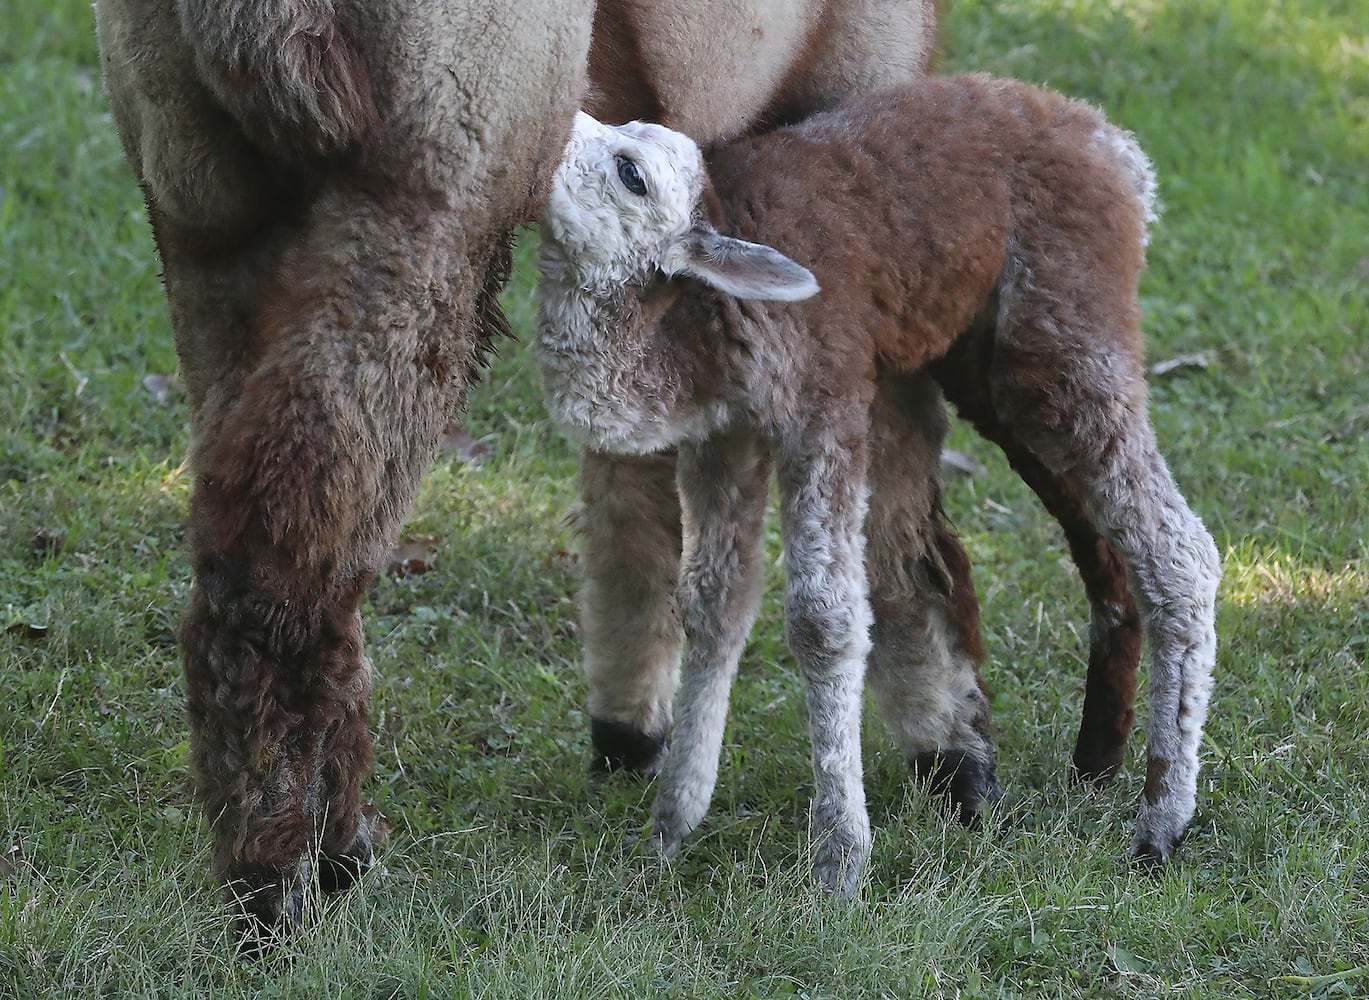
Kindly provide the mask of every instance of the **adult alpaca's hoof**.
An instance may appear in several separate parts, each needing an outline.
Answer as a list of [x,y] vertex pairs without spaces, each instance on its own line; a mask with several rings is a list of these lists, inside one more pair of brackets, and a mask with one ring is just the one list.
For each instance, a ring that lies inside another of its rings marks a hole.
[[293,872],[268,874],[261,873],[249,878],[241,878],[226,885],[225,894],[230,905],[237,910],[236,931],[239,955],[254,960],[265,958],[278,949],[283,942],[305,925],[317,909],[314,881],[307,859],[302,859]]
[[629,724],[597,719],[591,719],[591,739],[592,749],[591,772],[602,774],[623,771],[653,777],[658,771],[668,743],[666,734],[653,735],[642,732]]
[[383,843],[391,826],[375,807],[367,805],[362,807],[362,813],[355,838],[350,846],[341,852],[320,854],[318,865],[318,885],[323,894],[330,895],[342,892],[352,887],[376,862],[375,849]]
[[919,778],[928,780],[932,794],[946,802],[948,814],[967,827],[976,827],[990,809],[1002,799],[1003,794],[996,778],[996,767],[991,757],[987,759],[959,750],[928,751],[916,756],[912,763],[914,774]]
[[231,906],[238,911],[236,926],[239,954],[248,959],[262,959],[274,952],[289,938],[317,916],[323,897],[346,891],[376,864],[375,847],[383,841],[388,826],[379,814],[368,807],[352,843],[342,852],[318,855],[316,870],[313,856],[301,858],[292,871],[277,873],[260,873],[231,882],[224,891]]
[[318,881],[321,892],[326,895],[340,893],[352,887],[375,863],[375,856],[371,838],[359,836],[350,848],[338,855],[321,855],[319,859]]

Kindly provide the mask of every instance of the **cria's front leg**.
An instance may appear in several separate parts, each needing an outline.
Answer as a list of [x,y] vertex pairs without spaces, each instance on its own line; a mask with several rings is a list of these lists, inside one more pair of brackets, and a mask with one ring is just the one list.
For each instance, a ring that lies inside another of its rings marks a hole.
[[871,837],[863,787],[860,735],[861,703],[871,621],[864,564],[862,524],[866,505],[864,437],[848,435],[845,440],[825,429],[804,434],[805,442],[796,449],[786,448],[779,463],[787,586],[785,602],[789,640],[801,667],[806,689],[815,789],[810,819],[815,844],[814,874],[823,889],[840,896],[852,896],[870,847]]
[[716,781],[720,750],[732,679],[759,604],[760,564],[759,544],[767,498],[769,464],[753,435],[738,434],[680,447],[678,475],[684,527],[684,557],[679,588],[686,643],[679,690],[675,703],[675,726],[652,811],[653,841],[664,856],[674,856],[685,836],[700,823],[707,810]]

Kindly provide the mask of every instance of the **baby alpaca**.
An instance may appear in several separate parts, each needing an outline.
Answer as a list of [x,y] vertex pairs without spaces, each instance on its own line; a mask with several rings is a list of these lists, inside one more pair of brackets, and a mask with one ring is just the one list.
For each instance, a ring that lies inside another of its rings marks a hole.
[[[970,75],[921,81],[716,151],[707,170],[697,146],[680,134],[640,122],[613,129],[580,115],[543,220],[543,303],[537,343],[550,410],[559,424],[606,452],[642,453],[677,445],[686,542],[679,595],[687,639],[674,735],[653,809],[653,835],[668,856],[702,819],[713,790],[731,680],[757,607],[759,538],[771,462],[779,480],[785,550],[787,631],[805,679],[816,790],[812,813],[818,879],[831,891],[850,892],[869,848],[857,727],[871,620],[863,557],[872,402],[918,394],[924,366],[952,361],[979,383],[979,404],[1040,464],[1076,494],[1103,537],[1121,554],[1152,651],[1148,768],[1132,855],[1163,862],[1179,841],[1195,807],[1198,750],[1211,682],[1218,558],[1211,538],[1180,495],[1158,451],[1147,413],[1137,290],[1155,189],[1149,163],[1132,138],[1087,106],[1023,84]],[[897,729],[898,683],[885,677],[875,693]],[[769,246],[793,252],[811,272]]]

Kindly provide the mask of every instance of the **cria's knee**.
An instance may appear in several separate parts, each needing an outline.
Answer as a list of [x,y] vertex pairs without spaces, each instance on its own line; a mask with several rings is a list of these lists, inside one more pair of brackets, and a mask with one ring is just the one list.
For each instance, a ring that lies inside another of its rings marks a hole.
[[1222,570],[1220,553],[1211,534],[1203,527],[1199,525],[1195,540],[1195,548],[1197,552],[1199,564],[1205,576],[1215,585],[1220,579]]
[[805,605],[800,607],[791,607],[787,615],[786,627],[790,646],[800,655],[806,654],[820,660],[829,660],[860,652],[868,643],[868,630],[860,627],[854,609],[840,607],[828,608],[812,605]]

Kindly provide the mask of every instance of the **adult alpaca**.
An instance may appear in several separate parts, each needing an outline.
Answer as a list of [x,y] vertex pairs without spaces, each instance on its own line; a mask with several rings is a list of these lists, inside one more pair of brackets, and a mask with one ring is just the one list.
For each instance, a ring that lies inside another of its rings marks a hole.
[[[197,791],[212,829],[215,869],[251,929],[294,924],[308,908],[315,881],[325,891],[346,887],[371,861],[373,833],[361,809],[361,785],[372,761],[366,714],[370,683],[357,609],[367,583],[405,515],[415,486],[502,323],[495,297],[506,276],[512,230],[537,214],[578,103],[613,121],[648,115],[708,140],[790,118],[923,70],[932,32],[932,0],[700,0],[670,5],[628,0],[469,0],[460,4],[404,0],[97,0],[96,19],[107,91],[124,148],[146,199],[192,411],[191,549],[195,584],[181,630]],[[601,464],[586,471],[586,532],[612,515],[611,502],[595,503],[612,475],[630,492],[635,473]],[[591,682],[629,704],[636,664],[630,655]],[[679,506],[667,495],[649,529],[668,566]],[[964,557],[928,508],[900,519]],[[948,668],[974,690],[975,652],[947,651]],[[653,672],[637,686],[654,707],[663,687]]]
[[[345,887],[371,861],[373,833],[359,798],[372,758],[366,715],[371,683],[357,608],[447,424],[502,323],[495,299],[508,271],[511,230],[537,209],[573,108],[581,99],[592,12],[589,0],[524,4],[334,3],[329,0],[99,0],[96,11],[103,70],[115,121],[147,202],[192,411],[191,549],[195,584],[181,630],[195,780],[213,835],[215,869],[252,927],[300,920],[315,883],[314,847],[322,851],[316,879],[325,891]],[[466,36],[482,38],[482,47],[460,50]]]

